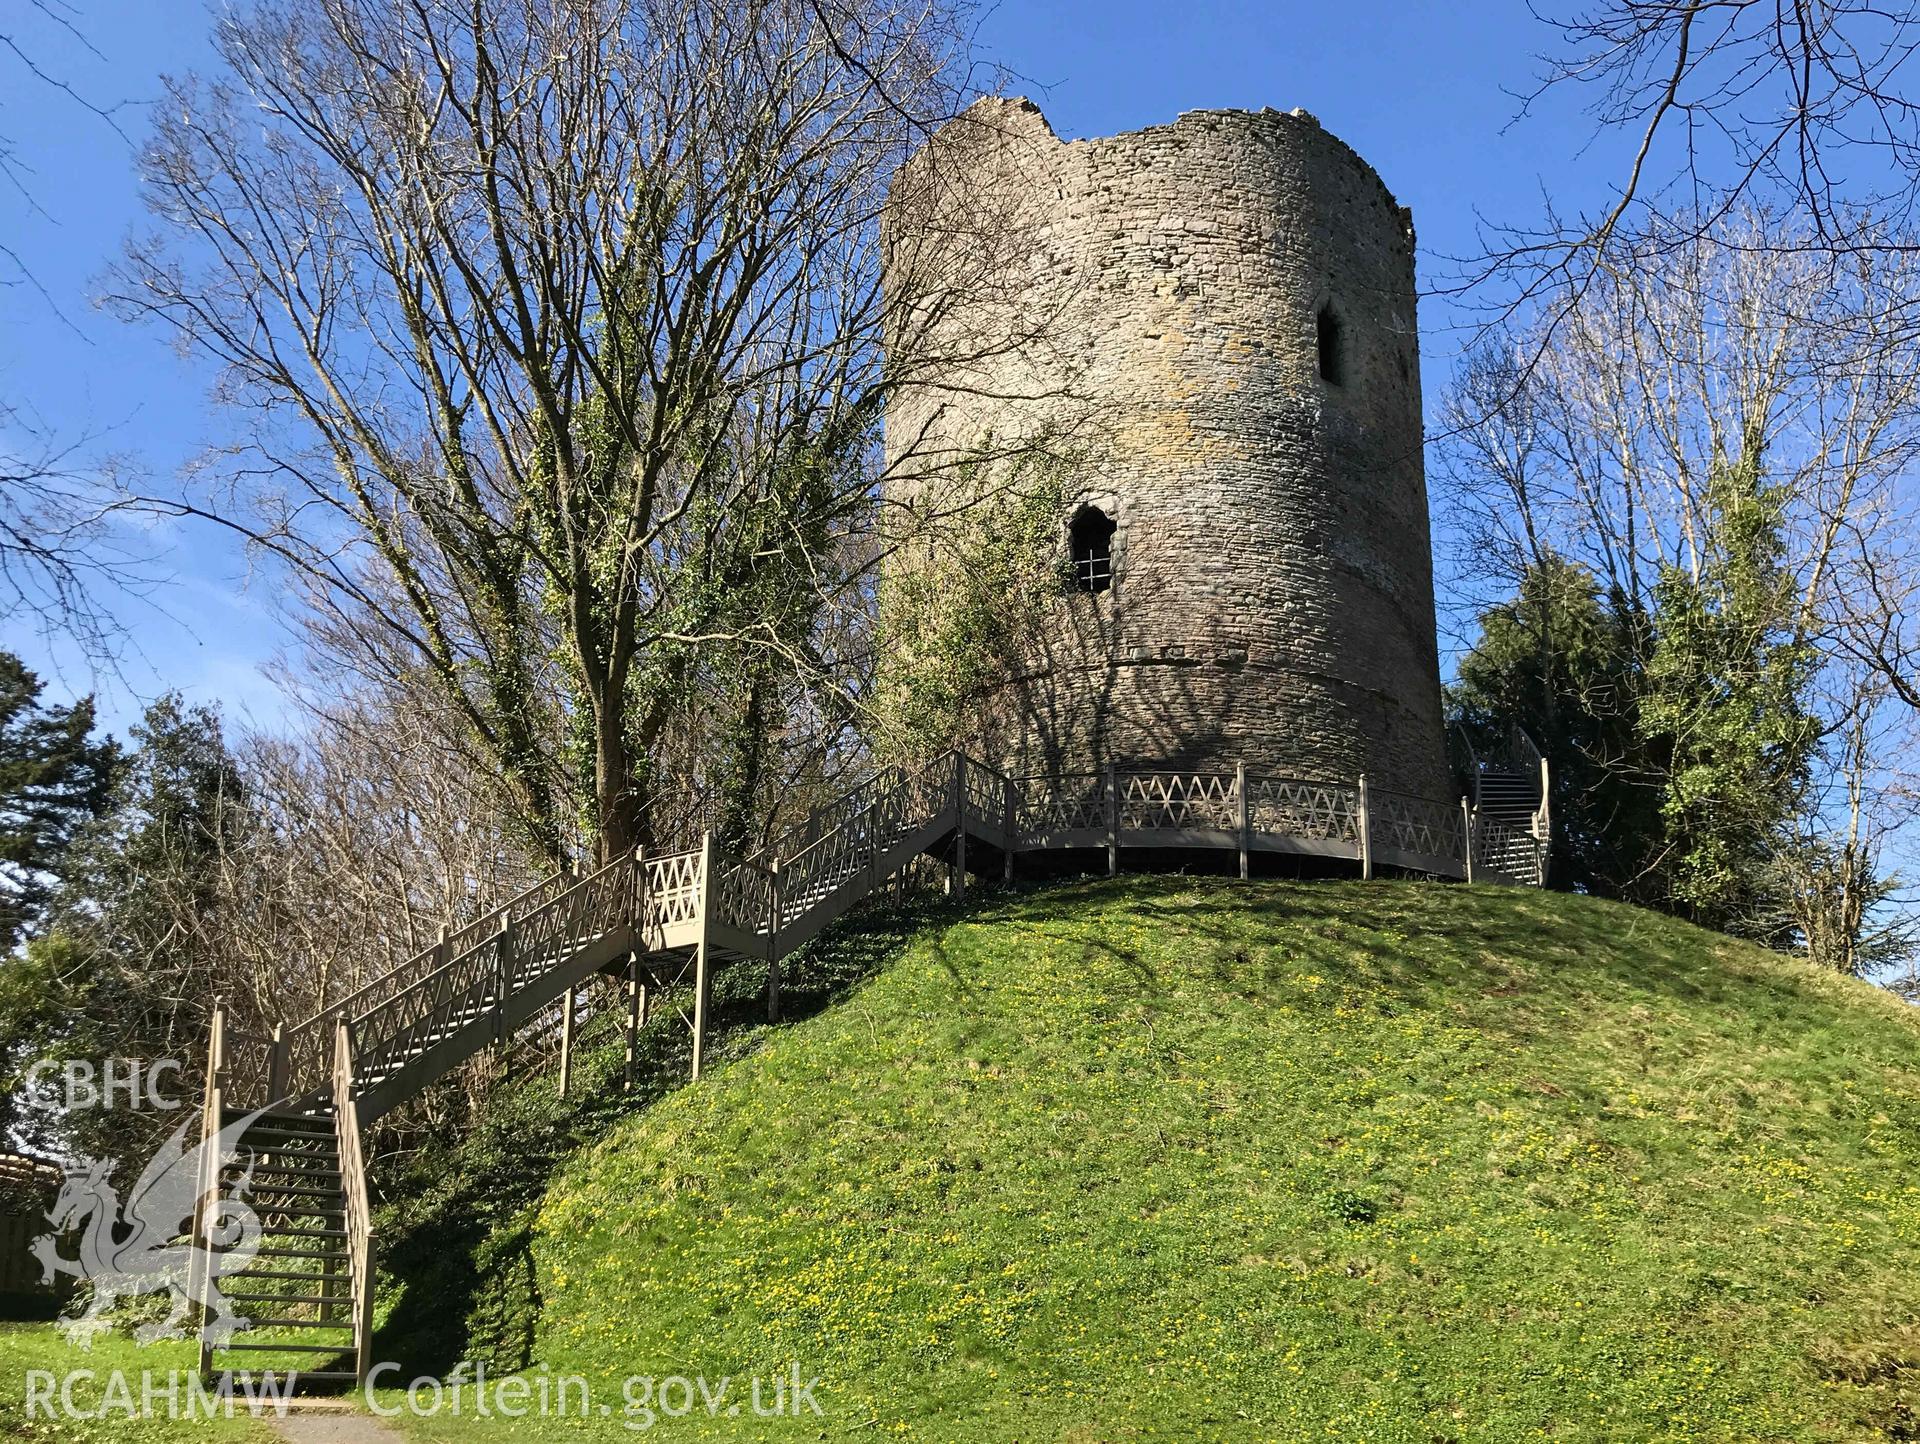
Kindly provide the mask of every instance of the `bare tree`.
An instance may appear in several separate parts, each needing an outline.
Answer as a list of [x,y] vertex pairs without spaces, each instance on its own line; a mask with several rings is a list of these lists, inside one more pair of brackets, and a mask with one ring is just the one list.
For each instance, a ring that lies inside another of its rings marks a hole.
[[[1534,327],[1504,333],[1471,357],[1444,405],[1445,431],[1435,454],[1440,497],[1457,540],[1450,559],[1459,623],[1519,591],[1523,577],[1560,558],[1583,567],[1629,616],[1651,617],[1659,578],[1671,571],[1699,579],[1715,540],[1710,478],[1729,465],[1749,464],[1784,493],[1785,566],[1794,583],[1785,636],[1812,644],[1820,661],[1814,701],[1830,744],[1799,824],[1803,872],[1787,880],[1799,934],[1834,957],[1840,930],[1859,943],[1866,911],[1879,899],[1873,866],[1883,839],[1913,821],[1903,762],[1915,739],[1913,712],[1884,705],[1898,694],[1885,666],[1887,641],[1910,623],[1920,499],[1920,334],[1906,321],[1920,294],[1920,259],[1900,246],[1862,250],[1839,268],[1780,216],[1750,211],[1701,233],[1693,220],[1616,232],[1608,264],[1548,297]],[[1633,698],[1585,698],[1590,707],[1631,708]]]
[[[120,629],[104,599],[115,591],[145,592],[156,579],[132,529],[115,517],[130,505],[93,454],[97,436],[57,436],[18,401],[0,398],[0,618],[31,618],[43,635],[68,637],[96,662],[112,658]],[[0,83],[12,97],[32,95],[66,105],[121,134],[114,106],[102,105],[81,92],[46,52],[58,44],[99,57],[79,25],[79,11],[62,0],[29,0],[0,31]],[[25,288],[53,315],[61,315],[57,300],[43,288],[14,237],[0,232],[0,289]],[[0,183],[27,212],[39,212],[30,160],[10,134],[0,132]]]
[[1896,725],[1892,738],[1887,737],[1883,689],[1875,688],[1876,677],[1853,675],[1844,702],[1848,709],[1834,729],[1830,763],[1817,781],[1818,792],[1773,861],[1775,891],[1781,900],[1783,929],[1798,938],[1805,955],[1816,964],[1853,976],[1873,976],[1920,954],[1920,916],[1897,874],[1887,866],[1885,844],[1915,821],[1917,797],[1897,764],[1889,766],[1911,736]]
[[1527,236],[1501,260],[1578,269],[1598,265],[1635,208],[1679,206],[1696,216],[1701,233],[1754,204],[1791,211],[1805,226],[1781,243],[1815,251],[1904,251],[1920,199],[1920,106],[1910,96],[1920,14],[1905,4],[1866,0],[1782,4],[1759,0],[1595,0],[1583,7],[1535,13],[1557,32],[1561,48],[1547,58],[1530,102],[1555,90],[1580,89],[1596,96],[1589,109],[1600,129],[1624,131],[1634,142],[1631,158],[1608,206]]
[[221,889],[230,898],[234,954],[254,959],[262,1012],[290,1022],[312,1014],[434,943],[438,928],[478,916],[536,880],[509,830],[498,787],[466,746],[463,728],[430,687],[405,695],[354,695],[310,702],[301,736],[249,735],[238,753],[255,816],[245,844],[230,857]]
[[144,542],[138,507],[103,471],[91,436],[58,438],[25,420],[17,410],[0,401],[0,616],[31,621],[43,636],[70,638],[89,659],[110,665],[119,652],[121,627],[107,601],[113,595],[146,596],[162,579]]
[[432,681],[508,788],[515,817],[538,853],[560,859],[576,815],[608,850],[652,832],[673,736],[686,734],[718,655],[773,657],[792,672],[818,667],[811,609],[850,585],[848,543],[874,505],[877,431],[887,395],[928,363],[888,320],[877,252],[889,178],[930,127],[954,112],[962,35],[944,0],[480,0],[466,7],[356,0],[274,0],[219,25],[220,76],[170,83],[144,170],[161,236],[132,245],[112,297],[123,313],[157,320],[224,366],[223,393],[249,417],[237,504],[188,500],[179,509],[239,528],[301,577],[330,629]]
[[1843,275],[1792,246],[1773,249],[1747,242],[1780,232],[1778,219],[1752,214],[1697,240],[1659,228],[1624,246],[1622,258],[1556,314],[1551,335],[1511,332],[1473,358],[1447,401],[1438,468],[1463,539],[1463,572],[1508,588],[1546,546],[1581,562],[1631,601],[1645,603],[1663,565],[1699,574],[1706,480],[1716,463],[1754,456],[1795,498],[1789,513],[1804,628],[1846,633],[1864,568],[1886,578],[1911,549],[1920,430],[1920,335],[1903,327],[1902,316],[1920,297],[1920,266],[1903,253],[1860,260]]

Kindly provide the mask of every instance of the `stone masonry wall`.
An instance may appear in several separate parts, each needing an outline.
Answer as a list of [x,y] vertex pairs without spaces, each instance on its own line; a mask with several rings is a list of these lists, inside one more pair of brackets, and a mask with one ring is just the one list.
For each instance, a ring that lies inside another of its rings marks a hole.
[[[1370,168],[1305,113],[1198,112],[1138,133],[1063,144],[1029,101],[984,100],[931,145],[948,194],[992,195],[1009,223],[1004,288],[922,311],[954,360],[900,395],[886,419],[893,500],[937,495],[951,459],[1052,427],[1079,448],[1059,545],[1075,504],[1090,500],[1116,521],[1114,587],[1105,593],[1064,595],[1038,626],[1032,654],[982,712],[976,745],[1024,772],[1090,772],[1106,763],[1228,770],[1240,759],[1255,771],[1329,780],[1367,774],[1375,786],[1447,798],[1421,425],[1411,221]],[[1339,320],[1344,378],[1337,385],[1319,377],[1316,314],[1329,302]],[[904,205],[890,221],[899,244],[910,244],[915,222]]]

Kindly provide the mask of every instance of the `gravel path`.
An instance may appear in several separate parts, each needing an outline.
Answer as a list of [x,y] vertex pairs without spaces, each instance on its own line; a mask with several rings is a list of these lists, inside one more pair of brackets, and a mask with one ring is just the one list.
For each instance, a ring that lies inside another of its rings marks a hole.
[[269,1417],[267,1423],[291,1444],[400,1444],[402,1436],[379,1419],[355,1410],[341,1409],[321,1411],[292,1413],[284,1418]]

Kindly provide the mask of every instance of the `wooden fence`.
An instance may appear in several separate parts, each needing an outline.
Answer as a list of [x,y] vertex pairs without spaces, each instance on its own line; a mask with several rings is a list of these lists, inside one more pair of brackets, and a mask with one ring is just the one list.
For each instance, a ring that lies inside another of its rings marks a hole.
[[55,1300],[64,1293],[44,1277],[38,1260],[31,1251],[32,1242],[47,1230],[47,1213],[61,1179],[57,1167],[21,1155],[0,1153],[0,1299]]

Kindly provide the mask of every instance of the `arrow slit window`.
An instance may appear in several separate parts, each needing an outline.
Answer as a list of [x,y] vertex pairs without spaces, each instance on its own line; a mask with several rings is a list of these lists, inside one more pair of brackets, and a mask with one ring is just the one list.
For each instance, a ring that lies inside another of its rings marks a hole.
[[1342,327],[1340,319],[1330,303],[1319,309],[1316,320],[1319,376],[1332,385],[1343,385],[1345,380]]

